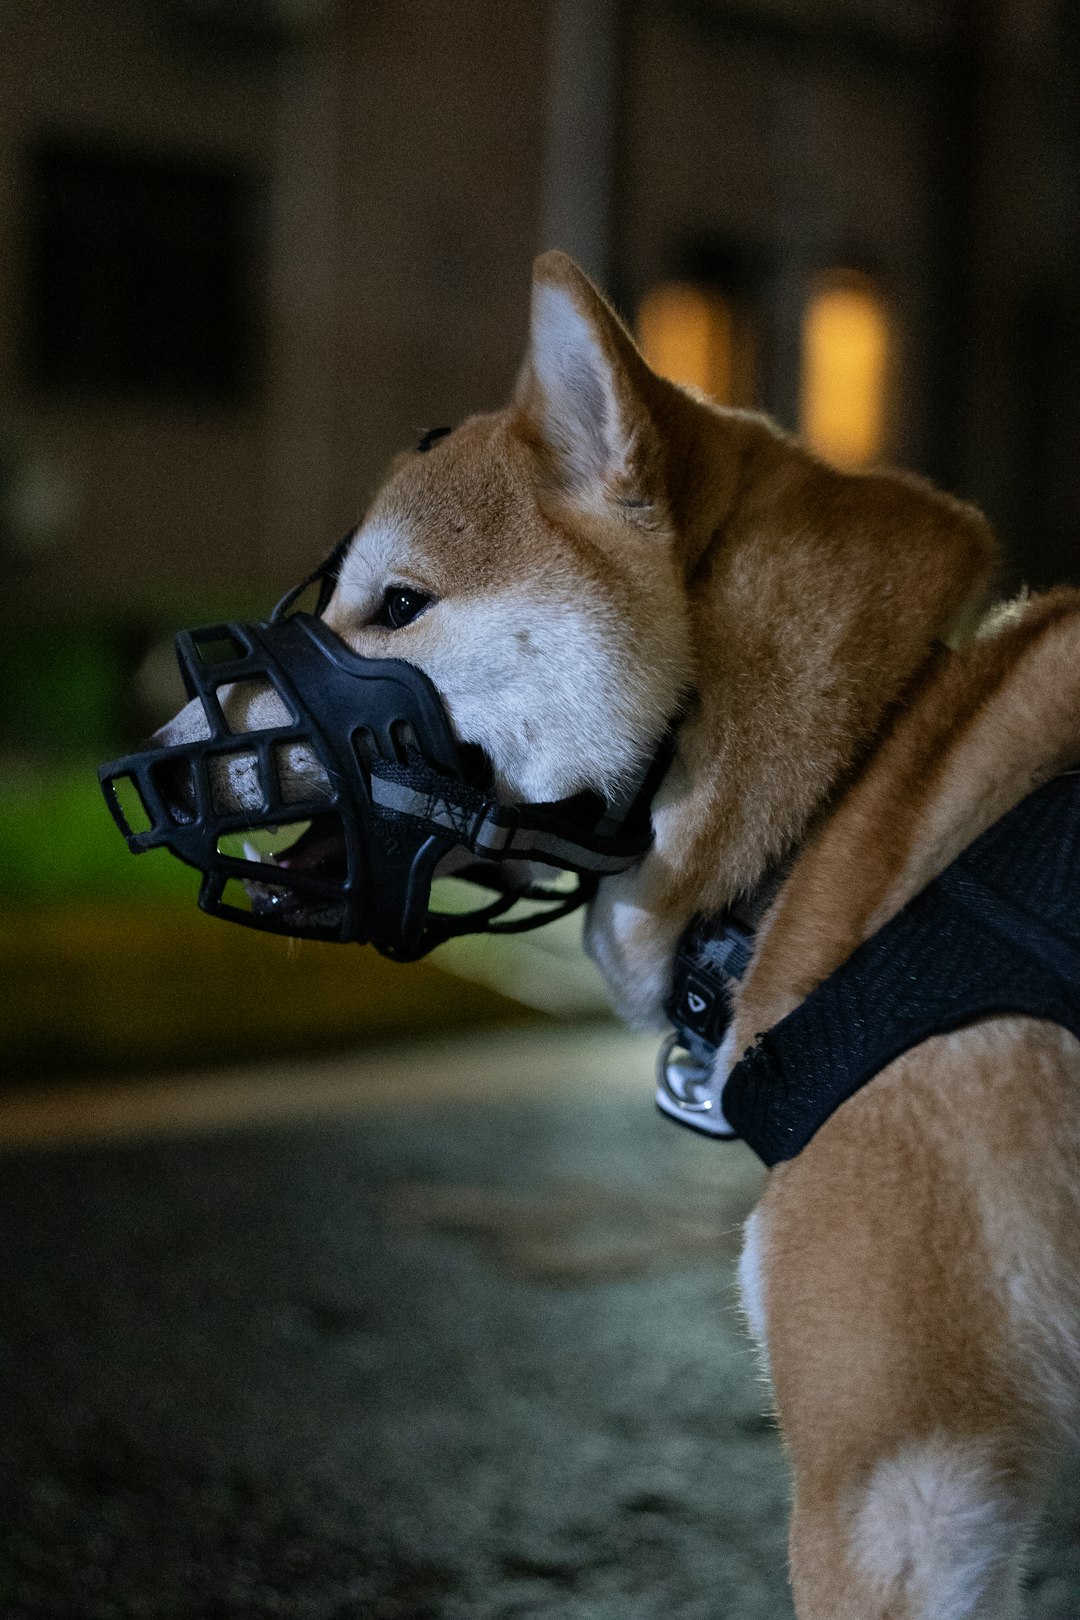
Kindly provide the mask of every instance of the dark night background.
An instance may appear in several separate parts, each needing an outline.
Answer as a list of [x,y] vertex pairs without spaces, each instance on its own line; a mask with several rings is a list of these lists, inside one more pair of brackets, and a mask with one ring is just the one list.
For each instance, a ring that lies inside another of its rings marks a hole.
[[[0,1617],[27,1617],[444,1617],[785,1616],[783,1466],[730,1289],[736,1230],[757,1186],[749,1159],[680,1137],[651,1117],[651,1044],[617,1034],[570,926],[495,950],[469,942],[406,970],[352,948],[288,948],[197,914],[192,875],[163,855],[132,862],[105,815],[94,767],[164,720],[182,697],[169,648],[177,627],[263,613],[358,516],[389,457],[423,432],[505,399],[523,347],[531,260],[542,246],[565,247],[608,289],[655,364],[732,404],[762,408],[846,465],[910,465],[987,509],[1006,544],[1011,585],[1080,578],[1080,9],[1062,0],[12,0],[0,24],[0,536],[0,1366],[8,1428],[0,1461]],[[1065,1480],[1031,1562],[1031,1612],[1064,1620],[1080,1603],[1080,1510]]]

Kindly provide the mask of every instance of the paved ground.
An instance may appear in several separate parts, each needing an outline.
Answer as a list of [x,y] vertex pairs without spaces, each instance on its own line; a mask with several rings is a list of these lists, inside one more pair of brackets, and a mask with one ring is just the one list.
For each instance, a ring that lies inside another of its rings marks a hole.
[[[658,1121],[649,1105],[648,1048],[622,1038],[554,1040],[532,1033],[364,1066],[328,1065],[264,1085],[250,1076],[204,1077],[197,1085],[11,1101],[0,1107],[0,1141],[19,1142],[0,1158],[0,1388],[6,1427],[0,1470],[0,1614],[4,1620],[270,1620],[791,1620],[783,1568],[784,1479],[779,1449],[732,1304],[735,1227],[753,1196],[758,1174],[742,1150],[712,1147]],[[1033,1560],[1032,1612],[1047,1620],[1080,1614],[1080,1486],[1063,1487]]]

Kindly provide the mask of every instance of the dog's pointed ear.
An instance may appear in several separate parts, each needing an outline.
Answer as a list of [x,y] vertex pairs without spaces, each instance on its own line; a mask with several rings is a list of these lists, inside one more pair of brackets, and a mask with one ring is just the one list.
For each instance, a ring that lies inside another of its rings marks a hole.
[[660,476],[658,441],[646,403],[651,373],[618,317],[573,261],[561,252],[549,251],[535,260],[529,345],[517,386],[516,401],[524,430],[537,447],[556,486],[575,503],[594,507],[599,500],[627,507],[647,507],[659,496]]

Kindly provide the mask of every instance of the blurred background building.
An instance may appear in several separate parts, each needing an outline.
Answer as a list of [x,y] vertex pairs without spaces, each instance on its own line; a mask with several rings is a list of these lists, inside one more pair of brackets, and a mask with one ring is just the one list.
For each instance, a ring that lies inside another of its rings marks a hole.
[[451,958],[450,967],[498,988],[463,990],[439,967],[384,971],[368,954],[313,947],[296,955],[195,914],[192,876],[165,858],[131,862],[100,806],[92,766],[162,721],[180,699],[169,648],[175,627],[261,611],[357,518],[387,459],[426,429],[504,400],[523,347],[530,259],[543,245],[567,248],[608,288],[657,367],[732,404],[764,408],[845,466],[892,460],[921,470],[987,509],[1006,541],[1015,580],[1080,579],[1080,12],[1066,0],[114,0],[7,0],[0,57],[0,818],[0,1040],[13,1073],[161,1062],[513,1014],[513,999],[580,1012],[600,1005],[594,980],[556,946]]

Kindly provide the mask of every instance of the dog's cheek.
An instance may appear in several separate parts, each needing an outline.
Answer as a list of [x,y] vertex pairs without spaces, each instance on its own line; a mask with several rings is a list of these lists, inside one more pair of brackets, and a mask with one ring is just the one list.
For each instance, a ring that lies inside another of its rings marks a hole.
[[243,755],[230,758],[226,761],[212,760],[209,767],[211,794],[216,807],[222,812],[253,811],[260,809],[263,801],[262,790],[257,763],[253,756]]
[[595,616],[558,599],[541,605],[517,593],[442,616],[439,639],[416,649],[415,660],[437,686],[458,737],[485,749],[503,789],[527,801],[553,801],[590,786],[602,792],[638,766],[654,724],[648,705],[637,701],[638,679],[631,669],[620,670],[618,625],[606,627]]
[[284,746],[279,750],[278,773],[282,795],[287,804],[309,799],[331,799],[332,787],[329,776],[310,746],[304,742]]

